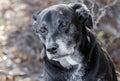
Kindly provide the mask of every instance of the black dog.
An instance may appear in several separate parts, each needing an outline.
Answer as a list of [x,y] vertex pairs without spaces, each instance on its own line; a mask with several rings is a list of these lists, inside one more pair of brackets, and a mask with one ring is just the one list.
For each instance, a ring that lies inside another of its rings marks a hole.
[[33,16],[35,29],[39,36],[41,40],[44,45],[45,50],[45,54],[44,58],[45,62],[44,61],[45,67],[45,80],[48,81],[117,81],[117,78],[115,72],[114,67],[108,55],[107,54],[101,47],[97,42],[94,36],[91,32],[90,29],[92,29],[93,25],[92,18],[89,11],[85,5],[81,3],[75,4],[77,3],[72,3],[74,4],[61,4],[55,5],[45,9],[42,11],[37,13]]

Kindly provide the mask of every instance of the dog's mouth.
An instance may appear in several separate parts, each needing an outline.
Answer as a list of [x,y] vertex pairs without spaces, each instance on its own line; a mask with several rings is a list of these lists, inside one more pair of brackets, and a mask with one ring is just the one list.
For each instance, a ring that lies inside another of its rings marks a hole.
[[66,54],[64,55],[56,55],[52,57],[53,60],[63,58],[69,56],[71,54]]
[[70,54],[64,54],[66,55],[55,56],[51,59],[58,62],[63,66],[63,67],[68,69],[72,67],[73,66],[75,66],[79,64],[78,62],[74,60],[71,56],[73,55]]

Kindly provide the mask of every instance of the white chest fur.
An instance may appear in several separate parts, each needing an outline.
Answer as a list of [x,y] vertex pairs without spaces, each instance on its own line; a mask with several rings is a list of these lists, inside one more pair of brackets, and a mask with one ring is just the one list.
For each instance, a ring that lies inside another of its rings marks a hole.
[[[79,57],[79,62],[72,58],[72,57],[69,56],[65,58],[64,62],[62,60],[61,65],[62,63],[65,68],[66,67],[69,68],[71,66],[77,65],[77,66],[76,70],[72,73],[72,77],[71,75],[70,78],[66,80],[69,81],[82,81],[82,77],[84,73],[84,69],[82,67],[82,63],[80,61],[81,59]],[[65,63],[64,65],[63,63],[64,63]],[[65,61],[66,59],[66,62]],[[66,65],[67,66],[65,66],[65,65]]]
[[84,72],[83,73],[82,64],[79,64],[78,67],[74,72],[68,81],[82,81],[82,77]]
[[67,81],[82,81],[82,77],[84,73],[84,70],[82,66],[83,66],[81,60],[82,62],[82,56],[81,56],[75,55],[77,56],[67,56],[56,60],[56,59],[53,60],[59,61],[62,66],[68,69],[72,66],[76,66],[77,64],[77,67],[75,71],[71,74],[70,78],[67,78]]

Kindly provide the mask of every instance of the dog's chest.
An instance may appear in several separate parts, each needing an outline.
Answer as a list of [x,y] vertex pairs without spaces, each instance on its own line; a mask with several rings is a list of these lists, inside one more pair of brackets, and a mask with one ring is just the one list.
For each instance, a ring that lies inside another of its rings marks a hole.
[[77,69],[74,71],[72,75],[67,81],[83,81],[82,78],[82,77],[84,73],[84,71],[81,64],[79,64]]

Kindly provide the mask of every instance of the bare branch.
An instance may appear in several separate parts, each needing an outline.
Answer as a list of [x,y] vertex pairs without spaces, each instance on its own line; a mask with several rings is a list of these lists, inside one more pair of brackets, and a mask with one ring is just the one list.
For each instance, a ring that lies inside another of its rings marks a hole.
[[97,25],[103,16],[105,16],[106,12],[106,10],[112,6],[114,6],[117,2],[119,0],[114,0],[114,1],[105,6],[101,8],[100,7],[98,11],[99,11],[97,14],[98,17],[95,19],[94,25],[95,29],[97,29]]

